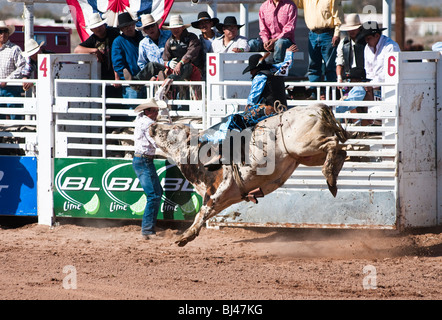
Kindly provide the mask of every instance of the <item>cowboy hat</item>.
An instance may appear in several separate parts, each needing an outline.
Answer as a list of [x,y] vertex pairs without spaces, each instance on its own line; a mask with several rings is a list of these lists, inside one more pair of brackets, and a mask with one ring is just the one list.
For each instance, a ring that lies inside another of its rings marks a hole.
[[362,26],[359,15],[354,13],[352,14],[348,14],[345,20],[346,23],[342,25],[341,24],[340,30],[343,31],[348,31],[355,30],[361,27]]
[[145,27],[152,25],[156,23],[160,23],[161,21],[161,19],[157,21],[154,18],[151,14],[144,14],[140,16],[141,20],[141,27],[137,27],[138,30],[142,30]]
[[245,25],[238,25],[237,22],[236,18],[233,16],[228,16],[224,18],[224,23],[218,23],[216,26],[216,27],[222,34],[224,26],[237,26],[238,28],[238,29]]
[[363,37],[376,34],[377,33],[382,34],[382,31],[386,30],[388,28],[380,28],[377,22],[375,21],[368,21],[362,24],[363,27],[361,33]]
[[25,45],[25,51],[21,54],[25,57],[29,57],[33,55],[39,51],[41,47],[46,43],[43,41],[39,44],[33,39],[27,39]]
[[134,20],[129,12],[125,12],[118,15],[118,28],[122,28],[127,26],[136,24],[137,22],[138,21]]
[[191,26],[191,24],[184,24],[183,21],[183,17],[182,19],[181,15],[173,15],[170,17],[170,21],[168,26],[163,26],[163,29],[167,29],[165,30],[176,28],[183,27],[187,28]]
[[92,29],[100,27],[102,25],[106,24],[106,20],[103,20],[98,12],[94,13],[93,13],[90,18],[89,18],[87,27],[88,29]]
[[5,23],[7,22],[3,21],[0,21],[0,29],[8,29],[9,36],[13,34],[15,31],[15,26],[9,25]]
[[264,60],[262,55],[260,54],[255,54],[249,57],[249,62],[248,66],[244,69],[242,74],[244,74],[254,69],[259,68],[265,69],[265,68],[267,65],[266,61]]
[[146,102],[137,106],[134,110],[135,113],[138,113],[146,109],[151,108],[166,109],[167,107],[167,106],[166,102],[162,100],[158,100],[158,101],[153,98],[149,98]]
[[219,19],[217,18],[211,18],[211,16],[205,11],[201,12],[198,15],[197,21],[191,22],[192,27],[197,28],[195,29],[200,29],[199,27],[199,23],[202,21],[212,21],[214,25],[217,25],[219,23]]

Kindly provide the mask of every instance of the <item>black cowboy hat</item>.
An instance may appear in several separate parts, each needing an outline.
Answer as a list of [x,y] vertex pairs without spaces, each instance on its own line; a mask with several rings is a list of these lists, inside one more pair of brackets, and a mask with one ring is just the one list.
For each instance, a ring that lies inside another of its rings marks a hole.
[[121,28],[129,25],[133,25],[137,23],[137,20],[133,20],[131,15],[127,12],[125,12],[118,15],[118,28]]
[[373,35],[377,33],[382,34],[382,31],[386,30],[388,28],[380,28],[377,22],[375,21],[368,21],[362,24],[361,36],[365,37],[366,36]]
[[226,26],[237,26],[238,28],[238,29],[245,25],[238,25],[237,22],[236,18],[233,16],[228,16],[224,18],[224,23],[218,23],[216,26],[217,29],[222,33],[223,33],[223,27]]
[[219,19],[217,18],[211,18],[211,17],[208,13],[208,12],[203,11],[204,12],[200,12],[198,15],[197,21],[191,22],[192,27],[199,29],[199,22],[202,21],[208,21],[206,20],[212,21],[214,25],[217,25],[219,23]]
[[249,63],[247,67],[244,70],[242,74],[244,74],[256,68],[265,69],[267,65],[266,61],[264,60],[262,55],[260,54],[255,54],[249,57]]

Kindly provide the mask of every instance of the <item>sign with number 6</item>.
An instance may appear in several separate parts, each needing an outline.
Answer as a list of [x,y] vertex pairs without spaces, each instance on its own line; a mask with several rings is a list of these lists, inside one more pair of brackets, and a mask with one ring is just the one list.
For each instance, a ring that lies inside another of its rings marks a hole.
[[386,57],[385,62],[384,69],[386,73],[386,82],[392,83],[392,82],[396,83],[398,80],[398,67],[399,59],[397,53],[392,53],[392,54]]

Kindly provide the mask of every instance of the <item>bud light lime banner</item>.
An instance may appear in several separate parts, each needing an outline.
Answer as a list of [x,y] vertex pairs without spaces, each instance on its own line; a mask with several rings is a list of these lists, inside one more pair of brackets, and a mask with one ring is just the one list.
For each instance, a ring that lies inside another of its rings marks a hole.
[[[71,217],[84,217],[130,219],[141,219],[146,205],[146,197],[132,166],[132,160],[76,158],[55,158],[55,177],[54,208],[56,216]],[[184,178],[176,165],[163,160],[156,160],[154,162],[163,190],[163,194],[158,219],[173,220],[192,220],[201,207],[202,199],[194,190],[191,184]]]
[[37,161],[35,157],[9,156],[0,156],[0,215],[37,216]]

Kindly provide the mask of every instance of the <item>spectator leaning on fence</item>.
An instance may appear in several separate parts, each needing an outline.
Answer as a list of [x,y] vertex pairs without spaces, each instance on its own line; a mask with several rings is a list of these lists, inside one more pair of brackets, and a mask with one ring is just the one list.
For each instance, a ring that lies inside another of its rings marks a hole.
[[[137,64],[138,60],[139,43],[143,38],[143,34],[135,29],[136,20],[133,20],[131,16],[127,11],[118,16],[118,27],[122,33],[114,41],[112,47],[112,60],[115,71],[120,79],[129,80],[141,70]],[[146,91],[137,91],[126,85],[123,89],[123,98],[146,98]]]
[[218,53],[233,53],[246,52],[250,51],[247,38],[239,35],[239,29],[245,25],[238,25],[236,18],[233,16],[227,16],[223,23],[219,23],[215,26],[222,34],[222,36],[215,39],[212,44],[213,52]]
[[[22,71],[22,79],[35,79],[37,71],[37,64],[38,54],[42,52],[41,47],[46,43],[43,41],[39,44],[33,39],[28,39],[25,44],[25,50],[22,55],[26,58],[26,64]],[[28,91],[33,85],[32,83],[28,82],[23,84],[23,90]]]
[[113,80],[118,79],[113,68],[111,54],[113,41],[121,34],[118,29],[106,25],[106,21],[102,20],[99,13],[94,13],[90,18],[87,27],[92,31],[92,35],[74,49],[74,53],[86,53],[95,54],[97,57],[97,61],[101,62],[101,79],[106,80]]
[[[22,77],[21,73],[26,64],[26,61],[19,46],[10,42],[8,37],[13,34],[15,30],[14,26],[8,24],[4,21],[0,21],[0,79],[19,79]],[[21,86],[7,86],[7,82],[0,82],[0,97],[20,97],[23,91]],[[21,116],[7,115],[6,119],[14,119],[21,118]],[[11,108],[21,106],[16,104],[6,104],[6,106]]]
[[292,0],[266,0],[261,6],[259,12],[259,17],[260,39],[253,39],[249,40],[250,50],[255,52],[262,51],[273,52],[273,63],[281,63],[284,59],[286,51],[292,44],[295,44],[295,31],[297,20],[297,8]]

